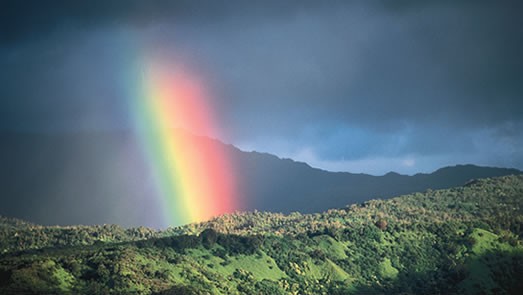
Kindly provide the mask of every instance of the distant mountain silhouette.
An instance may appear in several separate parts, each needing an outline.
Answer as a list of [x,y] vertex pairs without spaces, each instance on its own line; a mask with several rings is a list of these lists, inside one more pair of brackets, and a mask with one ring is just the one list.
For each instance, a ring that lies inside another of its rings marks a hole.
[[[93,224],[114,223],[126,226],[159,226],[161,218],[158,214],[159,200],[153,197],[156,192],[150,168],[144,158],[142,148],[132,133],[124,132],[82,133],[53,135],[4,133],[0,135],[0,215],[21,218],[42,224]],[[310,167],[306,164],[288,159],[282,159],[270,154],[255,152],[244,152],[231,145],[213,139],[186,134],[196,147],[206,145],[226,152],[231,157],[231,167],[236,175],[242,202],[241,210],[258,210],[289,213],[295,211],[307,213],[318,212],[376,198],[386,198],[413,192],[459,186],[472,179],[523,173],[515,169],[480,167],[472,165],[462,165],[442,168],[430,174],[402,175],[392,172],[382,176],[341,172],[330,172]]]
[[523,173],[515,169],[484,167],[472,165],[460,165],[442,168],[430,174],[418,174],[411,176],[390,172],[382,176],[374,176],[366,174],[357,174],[345,172],[330,172],[311,167],[307,164],[286,159],[281,159],[273,155],[254,152],[248,153],[237,151],[235,168],[239,169],[240,182],[248,189],[246,196],[251,209],[288,213],[294,211],[309,213],[322,211],[332,208],[342,207],[348,204],[357,203],[376,198],[387,198],[409,193],[460,186],[473,179],[518,174]]

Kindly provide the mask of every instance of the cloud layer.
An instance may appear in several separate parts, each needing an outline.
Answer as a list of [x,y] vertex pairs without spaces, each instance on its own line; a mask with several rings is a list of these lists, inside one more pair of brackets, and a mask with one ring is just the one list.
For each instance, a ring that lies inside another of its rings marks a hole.
[[493,2],[489,1],[395,1],[393,5],[385,1],[234,1],[95,1],[78,3],[67,1],[35,1],[30,5],[11,2],[0,13],[0,74],[2,105],[0,124],[2,130],[89,130],[129,128],[129,120],[125,110],[125,87],[120,80],[138,54],[134,50],[188,64],[204,77],[213,96],[213,104],[225,131],[222,139],[244,148],[273,152],[279,155],[306,160],[324,168],[382,173],[392,169],[408,173],[433,169],[439,165],[470,161],[481,164],[523,168],[523,155],[518,148],[523,140],[523,33],[519,13],[523,7],[520,1]]

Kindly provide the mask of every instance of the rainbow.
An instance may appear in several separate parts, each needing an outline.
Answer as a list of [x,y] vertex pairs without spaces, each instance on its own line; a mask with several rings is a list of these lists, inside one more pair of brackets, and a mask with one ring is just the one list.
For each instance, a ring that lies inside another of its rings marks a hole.
[[232,212],[238,208],[239,204],[236,191],[235,179],[226,151],[211,140],[202,138],[194,135],[212,135],[218,132],[209,99],[200,81],[185,68],[154,64],[140,69],[139,95],[133,95],[133,117],[146,158],[153,173],[156,190],[160,199],[165,223],[170,226],[202,221],[221,214]]

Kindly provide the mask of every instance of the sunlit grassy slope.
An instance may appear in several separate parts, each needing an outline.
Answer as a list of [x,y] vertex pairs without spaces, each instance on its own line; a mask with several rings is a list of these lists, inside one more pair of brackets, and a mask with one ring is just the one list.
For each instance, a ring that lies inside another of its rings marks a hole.
[[11,219],[1,218],[0,227],[0,294],[7,294],[310,294],[406,293],[411,294],[518,294],[523,287],[523,247],[521,241],[523,230],[523,176],[508,176],[472,181],[462,187],[418,193],[386,200],[375,200],[341,209],[333,209],[320,214],[283,214],[259,212],[239,213],[221,216],[207,222],[159,231],[143,228],[124,229],[118,226],[78,227],[44,227]]

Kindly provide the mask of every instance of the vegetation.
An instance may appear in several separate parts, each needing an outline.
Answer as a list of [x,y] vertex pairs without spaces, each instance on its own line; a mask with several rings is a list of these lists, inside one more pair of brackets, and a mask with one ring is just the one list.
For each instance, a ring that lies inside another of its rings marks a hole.
[[523,232],[523,176],[507,176],[498,178],[475,180],[462,187],[413,194],[386,200],[376,200],[316,214],[248,212],[223,215],[206,222],[160,231],[144,228],[125,229],[115,225],[68,227],[45,227],[7,218],[0,218],[0,294],[284,294],[354,294],[367,293],[388,294],[392,293],[413,294],[517,294],[523,287],[523,246],[521,240]]

